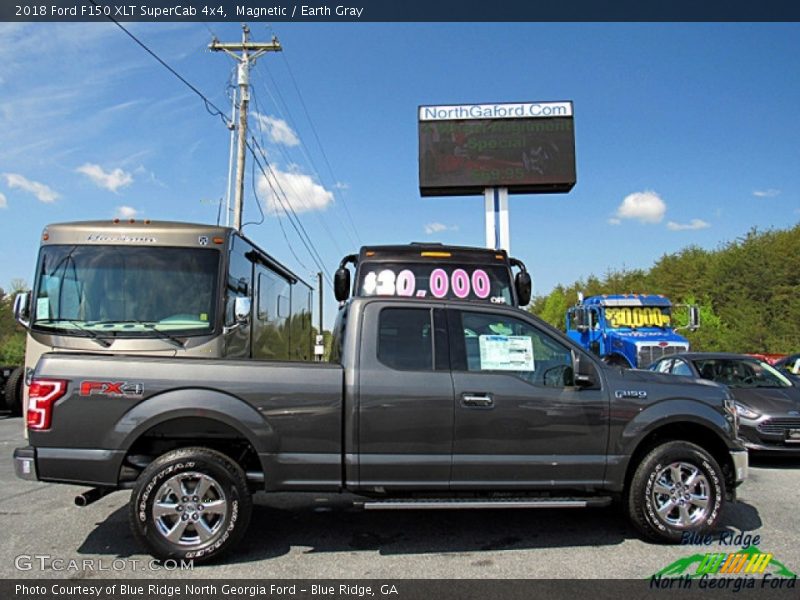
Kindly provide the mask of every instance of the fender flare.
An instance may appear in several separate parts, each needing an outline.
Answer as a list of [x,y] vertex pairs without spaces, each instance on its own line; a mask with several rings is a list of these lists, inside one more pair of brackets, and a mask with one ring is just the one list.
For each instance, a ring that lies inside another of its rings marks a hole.
[[138,438],[150,429],[165,422],[185,417],[202,418],[218,421],[236,430],[259,454],[275,452],[278,445],[274,429],[253,406],[235,396],[219,391],[197,388],[185,388],[157,394],[133,406],[116,424],[105,438],[105,447],[118,448],[126,453]]
[[684,398],[673,398],[647,407],[638,414],[626,424],[619,438],[618,447],[610,451],[615,454],[621,454],[632,455],[644,440],[653,432],[665,426],[684,423],[703,427],[713,432],[722,443],[728,445],[726,440],[732,436],[731,423],[721,414],[705,402]]

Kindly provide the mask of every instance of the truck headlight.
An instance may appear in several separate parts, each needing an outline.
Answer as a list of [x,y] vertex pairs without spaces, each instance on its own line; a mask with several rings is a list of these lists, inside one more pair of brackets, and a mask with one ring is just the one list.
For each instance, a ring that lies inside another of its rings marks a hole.
[[736,401],[735,405],[736,411],[739,416],[750,420],[754,420],[760,416],[760,414],[749,407]]

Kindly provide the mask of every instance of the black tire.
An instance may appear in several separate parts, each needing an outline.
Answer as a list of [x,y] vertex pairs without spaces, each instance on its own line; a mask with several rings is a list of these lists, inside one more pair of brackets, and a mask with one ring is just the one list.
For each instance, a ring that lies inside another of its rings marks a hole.
[[[637,467],[624,498],[629,517],[634,525],[645,537],[655,541],[670,543],[679,543],[685,532],[702,533],[714,530],[718,523],[725,501],[725,491],[722,471],[714,458],[700,446],[684,441],[671,441],[658,446],[649,452]],[[692,476],[693,469],[697,473]]]
[[5,383],[4,398],[5,408],[10,411],[12,415],[17,416],[22,413],[23,383],[24,368],[20,367],[13,371]]
[[[135,538],[158,559],[193,559],[195,563],[202,563],[217,559],[237,545],[246,532],[252,510],[252,500],[243,469],[229,457],[217,451],[201,447],[189,447],[171,451],[154,460],[140,475],[132,492],[129,507],[129,522]],[[200,497],[192,495],[201,487],[201,483],[208,486]],[[175,489],[181,490],[182,498],[176,495]]]

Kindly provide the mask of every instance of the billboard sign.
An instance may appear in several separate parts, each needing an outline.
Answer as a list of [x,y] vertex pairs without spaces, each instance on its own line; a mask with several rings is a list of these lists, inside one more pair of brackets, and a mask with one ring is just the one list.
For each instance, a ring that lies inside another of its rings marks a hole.
[[509,193],[543,193],[568,192],[576,182],[573,116],[572,102],[556,102],[496,103],[492,104],[419,106],[419,171],[421,196],[483,194],[486,188],[507,187]]

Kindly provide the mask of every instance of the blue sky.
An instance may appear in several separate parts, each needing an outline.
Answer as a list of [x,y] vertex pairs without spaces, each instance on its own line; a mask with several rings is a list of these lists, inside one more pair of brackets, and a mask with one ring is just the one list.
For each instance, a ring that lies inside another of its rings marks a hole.
[[[253,73],[252,126],[331,274],[342,256],[361,244],[424,241],[479,245],[484,242],[482,197],[420,198],[418,190],[416,109],[418,105],[540,100],[574,101],[578,183],[570,194],[511,196],[511,253],[528,263],[536,293],[611,269],[648,267],[663,254],[694,244],[711,249],[754,228],[787,228],[800,221],[800,27],[796,24],[343,24],[251,23],[252,39],[264,41],[277,34],[285,52],[261,57]],[[133,215],[137,218],[216,222],[218,201],[226,192],[229,136],[219,118],[208,115],[201,101],[113,24],[1,24],[0,64],[0,286],[6,287],[14,277],[32,281],[39,232],[46,223]],[[215,103],[230,110],[226,91],[234,61],[206,49],[213,31],[223,42],[240,39],[240,24],[135,24],[125,26]],[[245,227],[246,234],[307,279],[317,268],[288,222],[282,219],[291,248],[286,244],[278,216],[270,210],[268,186],[257,181],[266,216],[264,224]],[[248,167],[245,221],[259,220]],[[328,289],[326,310],[331,317],[335,304]]]

